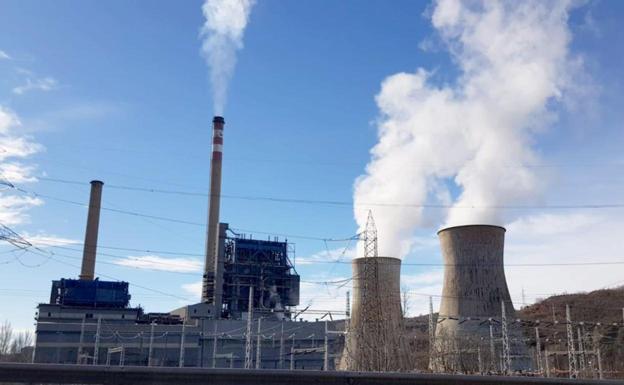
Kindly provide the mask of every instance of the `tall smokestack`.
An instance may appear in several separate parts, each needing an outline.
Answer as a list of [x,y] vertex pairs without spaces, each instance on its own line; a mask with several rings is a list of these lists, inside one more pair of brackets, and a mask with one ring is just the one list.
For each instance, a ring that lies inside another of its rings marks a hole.
[[206,250],[202,291],[202,302],[215,304],[216,310],[216,315],[219,316],[220,301],[220,297],[221,289],[215,281],[221,281],[216,273],[218,262],[218,250],[217,245],[219,225],[220,198],[221,190],[222,156],[223,140],[224,118],[216,115],[213,119],[213,133],[210,186],[208,225],[206,241]]
[[89,205],[87,222],[81,270],[81,273],[78,279],[85,280],[93,280],[94,278],[99,222],[101,201],[103,182],[96,180],[91,181],[91,188]]

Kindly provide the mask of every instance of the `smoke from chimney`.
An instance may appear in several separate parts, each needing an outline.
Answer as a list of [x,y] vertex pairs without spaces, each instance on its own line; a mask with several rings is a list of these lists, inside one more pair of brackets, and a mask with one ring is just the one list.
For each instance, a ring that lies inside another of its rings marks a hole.
[[200,35],[203,39],[201,51],[210,69],[210,77],[213,94],[213,106],[215,114],[222,115],[224,111],[228,85],[233,73],[236,62],[236,52],[243,48],[243,39],[244,31],[248,22],[250,13],[255,1],[251,0],[206,0],[202,7],[203,14],[206,20],[201,30]]
[[[376,100],[381,115],[378,126],[379,141],[372,149],[366,172],[354,182],[354,215],[361,230],[365,227],[368,208],[373,208],[379,232],[379,251],[382,255],[405,256],[412,247],[414,230],[420,226],[430,226],[445,222],[447,226],[477,223],[501,224],[510,219],[501,207],[508,205],[533,203],[540,197],[547,179],[530,166],[540,160],[533,146],[536,134],[556,118],[556,105],[573,85],[576,72],[581,70],[575,60],[569,56],[570,33],[567,23],[570,1],[476,2],[438,0],[432,9],[431,20],[443,46],[461,71],[454,83],[441,85],[436,73],[421,68],[412,73],[398,73],[385,79]],[[368,202],[375,203],[408,204],[413,206],[367,206]],[[422,208],[424,204],[449,206],[448,210]]]
[[91,187],[88,214],[83,253],[81,272],[78,279],[85,280],[94,280],[98,233],[101,201],[103,182],[94,179],[91,183]]

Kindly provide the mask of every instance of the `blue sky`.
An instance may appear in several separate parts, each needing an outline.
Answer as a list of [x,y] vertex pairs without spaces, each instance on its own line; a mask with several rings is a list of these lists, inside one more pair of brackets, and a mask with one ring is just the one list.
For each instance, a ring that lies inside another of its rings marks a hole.
[[[16,185],[48,197],[21,213],[10,227],[29,238],[51,237],[83,241],[87,208],[58,201],[53,198],[87,203],[90,179],[104,180],[103,206],[200,223],[206,222],[207,202],[204,197],[129,191],[111,187],[127,186],[206,193],[208,184],[212,105],[208,70],[200,54],[201,1],[100,2],[94,1],[64,1],[46,2],[5,0],[0,7],[0,49],[7,57],[0,59],[0,105],[22,123],[11,132],[41,146],[40,151],[18,160],[40,179]],[[429,81],[440,87],[456,82],[462,70],[430,18],[437,5],[410,1],[354,1],[284,2],[265,0],[254,5],[229,91],[226,113],[223,195],[342,201],[352,202],[354,181],[363,172],[376,141],[380,111],[375,99],[385,78],[400,72],[412,73],[421,67],[433,72]],[[570,56],[582,59],[582,92],[568,103],[547,106],[555,116],[529,143],[540,159],[535,168],[547,171],[548,187],[538,200],[548,204],[622,203],[622,109],[624,56],[619,45],[623,32],[624,4],[614,1],[590,1],[571,10],[567,26],[571,34]],[[621,241],[614,240],[574,255],[561,255],[572,238],[587,237],[586,244],[603,240],[600,229],[623,229],[622,209],[549,211],[536,209],[513,213],[507,222],[519,231],[509,235],[508,254],[512,261],[611,260],[621,257]],[[223,198],[221,219],[235,228],[321,238],[346,238],[358,232],[351,206],[272,202]],[[79,265],[80,251],[46,248],[58,254],[53,260],[28,253],[16,260],[13,253],[0,254],[2,319],[8,319],[18,328],[31,328],[36,303],[47,301],[51,279],[78,276],[78,269],[56,261]],[[202,255],[204,245],[204,227],[143,218],[103,211],[99,245],[146,250],[160,250]],[[131,282],[132,303],[144,305],[148,311],[166,311],[197,298],[182,286],[198,282],[202,273],[191,267],[181,273],[115,266],[115,257],[99,254],[97,272]],[[535,286],[530,269],[524,269],[510,286],[515,299],[522,287],[536,294],[597,288],[623,272],[618,265],[591,271],[586,279],[553,280],[552,286]],[[408,262],[440,263],[434,231],[444,223],[436,213],[411,232],[417,240],[404,260]],[[331,260],[350,244],[291,237],[300,260]],[[439,292],[440,269],[404,266],[404,282],[416,293]],[[349,277],[351,268],[344,264],[298,264],[303,281],[321,281]],[[316,308],[343,308],[343,289],[307,284],[304,289]],[[99,249],[120,258],[152,255],[201,261],[202,257]],[[413,313],[424,310],[423,299],[414,295]],[[158,295],[133,284],[170,293],[178,297]],[[44,178],[78,181],[84,185],[55,183]],[[572,230],[552,235],[552,226],[568,227]],[[455,199],[462,189],[451,185],[450,194]],[[20,194],[4,189],[4,197]],[[580,273],[572,267],[565,277]],[[81,245],[64,245],[79,250]]]

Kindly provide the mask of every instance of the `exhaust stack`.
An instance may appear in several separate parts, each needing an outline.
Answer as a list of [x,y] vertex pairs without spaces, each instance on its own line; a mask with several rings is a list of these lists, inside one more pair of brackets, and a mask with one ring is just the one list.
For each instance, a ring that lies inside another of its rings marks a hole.
[[101,201],[103,182],[98,180],[94,180],[90,182],[91,184],[91,188],[89,206],[82,261],[81,272],[78,279],[91,281],[94,279],[97,244],[100,213]]
[[221,186],[222,163],[223,131],[225,122],[223,117],[216,115],[213,119],[213,133],[210,186],[208,225],[206,241],[206,249],[204,271],[202,289],[202,302],[214,304],[217,317],[220,316],[221,298],[222,294],[221,281],[218,270],[219,265],[218,256],[219,218]]

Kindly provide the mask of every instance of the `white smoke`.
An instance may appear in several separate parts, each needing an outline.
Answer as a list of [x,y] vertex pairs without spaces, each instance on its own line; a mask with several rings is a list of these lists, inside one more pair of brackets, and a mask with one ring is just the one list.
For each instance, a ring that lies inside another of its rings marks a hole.
[[[573,74],[579,67],[579,63],[571,58],[568,51],[571,35],[567,23],[571,1],[498,1],[467,2],[455,0],[440,0],[434,3],[431,16],[432,24],[461,73],[452,85],[434,85],[434,73],[421,68],[412,73],[399,73],[386,78],[376,99],[381,115],[378,130],[379,141],[371,150],[371,159],[364,174],[356,180],[354,189],[355,217],[361,230],[366,223],[367,208],[372,208],[379,232],[379,254],[402,257],[410,251],[414,231],[437,213],[442,215],[436,221],[445,221],[447,225],[483,223],[500,224],[510,219],[500,206],[536,202],[544,187],[544,179],[529,166],[539,160],[533,147],[534,136],[557,118],[553,106],[562,99],[566,90],[572,87]],[[451,204],[448,211],[415,207],[367,206],[367,203]]]
[[233,73],[236,62],[236,54],[243,46],[243,39],[244,31],[248,22],[251,9],[256,2],[253,0],[206,0],[202,7],[203,14],[206,20],[201,30],[201,36],[203,40],[201,52],[210,68],[210,77],[213,94],[214,113],[222,116],[225,105],[228,85]]

